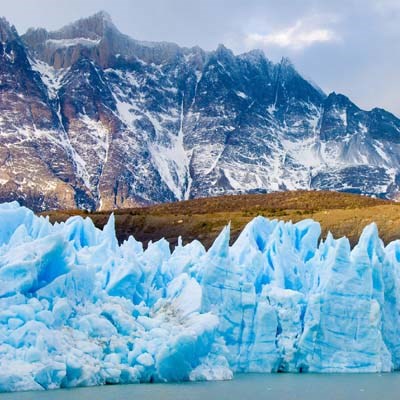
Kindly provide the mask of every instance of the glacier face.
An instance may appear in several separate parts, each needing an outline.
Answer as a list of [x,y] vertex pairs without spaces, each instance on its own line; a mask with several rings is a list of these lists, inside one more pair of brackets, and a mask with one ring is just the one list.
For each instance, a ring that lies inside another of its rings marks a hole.
[[249,223],[233,245],[229,246],[230,232],[228,225],[207,252],[198,240],[185,245],[180,244],[171,252],[167,240],[151,243],[146,250],[132,236],[121,245],[116,241],[113,216],[102,230],[97,229],[89,218],[73,217],[64,223],[53,224],[16,203],[0,204],[0,391],[33,390],[118,383],[229,379],[237,372],[367,372],[390,371],[400,368],[400,241],[395,241],[384,247],[374,224],[365,228],[357,245],[352,250],[346,237],[336,240],[330,235],[322,242],[319,224],[309,219],[294,224],[258,217]]

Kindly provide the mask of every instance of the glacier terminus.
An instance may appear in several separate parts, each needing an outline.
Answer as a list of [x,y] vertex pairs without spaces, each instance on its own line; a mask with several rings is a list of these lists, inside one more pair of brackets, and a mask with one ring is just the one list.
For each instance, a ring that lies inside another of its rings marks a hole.
[[347,238],[336,239],[330,234],[322,240],[320,224],[311,220],[304,220],[295,224],[257,217],[248,224],[234,244],[230,245],[230,226],[226,227],[207,251],[200,242],[179,243],[172,252],[166,239],[150,244],[146,249],[132,237],[120,245],[116,239],[113,216],[102,230],[95,227],[90,218],[73,217],[62,223],[53,223],[15,202],[0,204],[0,391],[35,390],[120,383],[231,379],[237,372],[382,372],[400,369],[400,240],[385,245],[379,238],[376,224],[371,224],[365,228],[356,246],[352,249]]

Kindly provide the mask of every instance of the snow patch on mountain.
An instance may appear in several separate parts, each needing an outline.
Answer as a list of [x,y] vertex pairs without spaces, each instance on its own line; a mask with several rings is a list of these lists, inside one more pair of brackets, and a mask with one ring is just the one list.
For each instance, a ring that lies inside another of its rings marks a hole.
[[36,71],[40,74],[41,78],[47,89],[48,93],[50,99],[53,100],[58,98],[58,92],[62,86],[62,80],[67,73],[69,69],[68,68],[62,69],[56,69],[49,65],[39,60],[35,60],[31,62],[32,69]]
[[50,39],[46,40],[46,44],[59,48],[66,47],[71,47],[79,45],[83,46],[92,47],[96,46],[100,43],[100,39],[95,40],[82,37],[78,38],[64,39]]
[[[178,200],[184,200],[189,198],[190,190],[190,176],[189,165],[190,161],[188,153],[185,149],[183,141],[184,140],[183,123],[184,116],[183,111],[183,99],[182,101],[179,125],[179,130],[177,134],[170,134],[166,140],[167,145],[149,145],[149,149],[153,160],[163,180],[174,194]],[[156,131],[159,132],[162,128],[157,119],[147,116],[151,121]]]

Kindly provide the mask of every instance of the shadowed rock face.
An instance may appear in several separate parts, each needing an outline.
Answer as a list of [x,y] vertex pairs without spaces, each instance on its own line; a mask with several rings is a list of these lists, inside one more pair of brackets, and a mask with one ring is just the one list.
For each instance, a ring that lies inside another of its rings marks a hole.
[[333,93],[328,96],[300,75],[287,58],[275,65],[259,50],[236,56],[222,45],[210,53],[198,48],[183,48],[171,43],[140,42],[120,33],[106,13],[101,12],[52,32],[41,29],[30,29],[22,37],[2,18],[0,23],[0,200],[17,200],[36,209],[71,208],[108,209],[221,194],[246,193],[302,189],[330,189],[355,192],[384,197],[396,197],[399,188],[400,120],[382,109],[361,110],[345,96]]
[[1,140],[0,153],[0,200],[4,201],[12,198],[36,208],[74,207],[76,203],[75,194],[83,185],[76,176],[71,150],[68,146],[68,139],[65,133],[61,128],[57,113],[39,73],[33,70],[24,45],[15,30],[4,20],[0,20],[0,35],[1,39],[0,48],[0,106],[1,110],[0,123]]

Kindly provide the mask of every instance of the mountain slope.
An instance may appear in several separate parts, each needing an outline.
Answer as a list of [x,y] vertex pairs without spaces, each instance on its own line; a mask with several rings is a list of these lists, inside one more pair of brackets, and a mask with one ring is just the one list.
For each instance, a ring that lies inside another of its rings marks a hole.
[[1,20],[0,109],[0,139],[1,143],[0,194],[2,200],[16,199],[36,209],[69,208],[109,209],[223,194],[262,192],[302,189],[320,189],[346,191],[395,198],[399,189],[399,156],[400,120],[383,109],[361,110],[345,96],[334,93],[327,95],[300,75],[287,58],[275,65],[258,50],[236,56],[221,44],[216,51],[206,52],[199,48],[183,48],[171,43],[140,42],[120,33],[106,13],[101,12],[52,32],[41,29],[30,29],[21,37],[5,20]]

